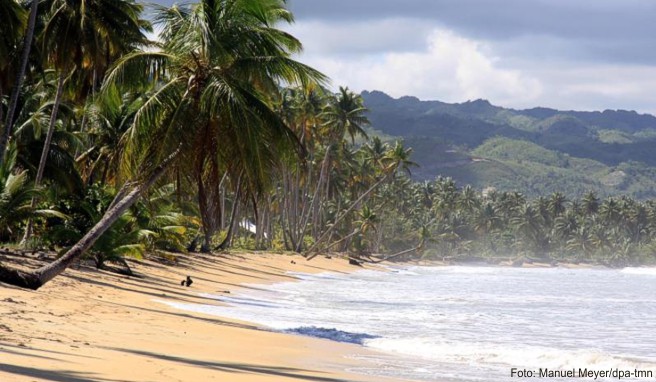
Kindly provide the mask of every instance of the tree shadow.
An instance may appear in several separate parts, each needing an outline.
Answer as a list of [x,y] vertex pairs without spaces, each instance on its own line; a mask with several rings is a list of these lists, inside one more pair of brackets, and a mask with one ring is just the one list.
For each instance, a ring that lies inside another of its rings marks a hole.
[[[169,289],[158,288],[154,286],[148,285],[148,280],[145,280],[137,285],[123,280],[124,285],[138,287],[152,290],[152,292],[144,290],[138,290],[121,286],[119,283],[112,283],[75,275],[68,275],[69,278],[75,280],[85,283],[87,283],[105,287],[112,289],[116,289],[134,293],[147,295],[153,297],[160,298],[175,295],[175,298],[187,303],[198,303],[198,300],[209,300],[215,302],[217,300],[207,297],[200,296],[194,293],[181,292]],[[172,289],[175,286],[171,286]]]
[[4,353],[7,354],[11,354],[23,357],[29,357],[47,360],[52,360],[62,362],[68,362],[57,358],[28,353],[15,350],[8,349],[3,346],[0,346],[0,354]]
[[309,373],[319,373],[316,371],[285,367],[280,367],[241,363],[223,362],[216,362],[193,359],[151,352],[130,349],[110,348],[105,349],[116,351],[174,362],[200,367],[223,372],[234,373],[247,373],[276,376],[280,377],[293,378],[301,380],[321,382],[353,382],[349,380],[337,378],[309,375]]
[[0,363],[0,373],[6,373],[33,378],[41,379],[46,381],[61,382],[85,382],[94,381],[117,382],[122,382],[119,380],[109,379],[94,377],[93,374],[85,373],[81,373],[70,371],[58,371],[46,370],[35,368],[4,364],[5,363]]
[[[255,269],[235,264],[231,264],[218,259],[213,262],[216,264],[224,266],[224,267],[236,269],[248,272],[258,273],[263,274],[268,276],[272,276],[290,279],[295,280],[298,278],[291,276],[287,275],[283,273],[274,273],[259,269]],[[250,275],[240,274],[249,277],[252,277],[260,279],[261,277]],[[219,267],[218,269],[224,272],[233,273],[235,272],[229,272]],[[239,274],[241,273],[234,273]]]
[[[53,350],[40,349],[32,347],[18,346],[0,342],[0,353],[5,352],[23,356],[29,356],[47,359],[51,359],[61,361],[60,359],[56,358],[34,355],[23,352],[26,350],[30,350],[36,352],[46,353],[77,357],[83,358],[94,359],[99,359],[96,357],[74,353],[64,352]],[[7,348],[12,349],[14,350],[8,350]]]
[[[181,318],[201,321],[217,325],[252,330],[265,331],[269,331],[254,325],[244,324],[236,322],[227,321],[219,319],[209,318],[186,313],[177,312],[162,310],[148,308],[131,305],[110,302],[110,304],[132,309],[144,311],[152,313],[167,315],[173,316]],[[206,312],[201,314],[207,314]]]
[[323,267],[315,266],[304,264],[304,266],[309,268],[321,270],[327,272],[342,274],[348,275],[351,272],[342,271]]

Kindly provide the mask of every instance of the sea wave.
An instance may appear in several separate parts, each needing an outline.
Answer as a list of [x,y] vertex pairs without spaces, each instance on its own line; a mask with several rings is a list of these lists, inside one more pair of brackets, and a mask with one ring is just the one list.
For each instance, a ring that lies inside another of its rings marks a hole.
[[628,268],[623,268],[620,272],[624,274],[645,275],[656,276],[656,268],[650,267],[626,267]]
[[366,346],[380,350],[410,356],[419,357],[442,363],[491,364],[500,364],[521,367],[539,367],[557,369],[566,369],[583,367],[605,369],[611,368],[652,370],[656,373],[656,359],[631,357],[624,357],[620,355],[614,355],[594,350],[568,350],[534,346],[513,346],[501,344],[454,342],[437,342],[427,338],[401,339],[378,338],[367,341]]
[[413,272],[419,272],[423,274],[443,273],[452,274],[496,274],[502,272],[505,268],[486,265],[479,265],[435,266],[420,266],[407,268]]
[[297,334],[319,338],[332,340],[333,341],[363,345],[366,340],[378,338],[379,337],[365,333],[356,333],[339,330],[332,328],[326,328],[311,326],[307,326],[305,327],[301,327],[283,330],[284,333],[288,333]]

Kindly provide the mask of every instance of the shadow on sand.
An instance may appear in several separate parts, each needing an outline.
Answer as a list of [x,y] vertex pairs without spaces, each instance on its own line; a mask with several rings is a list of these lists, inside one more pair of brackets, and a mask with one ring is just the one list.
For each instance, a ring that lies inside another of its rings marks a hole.
[[309,375],[312,373],[320,373],[320,372],[302,369],[259,365],[242,363],[220,362],[193,359],[163,354],[137,350],[114,348],[106,348],[109,350],[124,352],[136,355],[185,364],[190,366],[201,367],[223,372],[234,373],[247,373],[276,376],[307,381],[326,382],[353,382],[349,380],[329,377]]

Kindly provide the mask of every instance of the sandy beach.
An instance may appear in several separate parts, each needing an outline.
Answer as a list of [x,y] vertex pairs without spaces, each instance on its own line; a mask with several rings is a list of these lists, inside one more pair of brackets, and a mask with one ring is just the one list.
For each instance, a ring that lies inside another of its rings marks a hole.
[[[129,277],[84,266],[69,270],[36,292],[0,285],[0,381],[55,381],[70,382],[93,381],[304,381],[394,381],[390,379],[353,374],[347,371],[361,361],[350,360],[349,355],[367,354],[367,349],[354,345],[267,331],[251,324],[209,315],[176,310],[161,301],[209,304],[219,304],[216,300],[200,297],[201,293],[223,294],[234,293],[240,288],[254,288],[241,283],[256,284],[295,280],[288,272],[349,272],[360,269],[350,265],[343,259],[319,257],[308,263],[300,256],[266,254],[190,255],[179,256],[178,265],[172,266],[148,260],[134,261],[130,263],[138,277]],[[180,286],[180,281],[190,274],[195,282],[189,288]]]

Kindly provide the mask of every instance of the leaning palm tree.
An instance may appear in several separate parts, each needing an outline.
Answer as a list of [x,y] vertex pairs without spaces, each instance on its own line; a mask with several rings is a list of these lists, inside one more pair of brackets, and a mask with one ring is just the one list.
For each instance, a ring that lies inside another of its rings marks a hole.
[[381,161],[380,178],[365,191],[347,208],[338,215],[332,223],[318,238],[310,248],[308,248],[304,256],[309,260],[317,256],[317,248],[324,243],[325,240],[329,238],[333,231],[337,228],[339,223],[343,220],[358,206],[364,201],[379,187],[384,183],[387,182],[395,176],[397,172],[402,171],[410,174],[410,167],[417,165],[409,159],[412,149],[406,149],[403,144],[397,141],[394,147],[390,148]]
[[[240,169],[251,189],[263,188],[270,179],[271,168],[277,164],[276,152],[284,147],[295,146],[297,141],[293,133],[271,108],[269,95],[277,90],[280,82],[301,83],[325,79],[320,73],[291,59],[290,55],[300,50],[300,42],[290,35],[275,28],[276,22],[292,20],[292,15],[285,8],[282,0],[205,0],[191,7],[159,8],[157,20],[162,26],[163,49],[159,52],[145,51],[132,53],[119,60],[106,79],[105,88],[119,84],[144,84],[144,79],[157,84],[156,90],[139,111],[131,128],[126,134],[125,159],[131,163],[135,178],[125,183],[99,222],[76,244],[58,260],[33,272],[26,272],[0,267],[0,280],[19,286],[36,289],[58,275],[77,259],[151,186],[162,176],[173,162],[181,158],[193,165],[199,157],[218,155],[221,160],[227,147],[233,156],[231,165]],[[210,142],[211,146],[200,154],[195,149]]]

